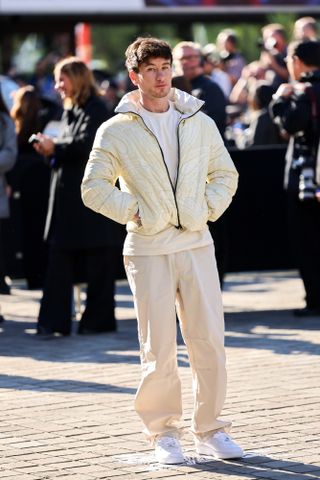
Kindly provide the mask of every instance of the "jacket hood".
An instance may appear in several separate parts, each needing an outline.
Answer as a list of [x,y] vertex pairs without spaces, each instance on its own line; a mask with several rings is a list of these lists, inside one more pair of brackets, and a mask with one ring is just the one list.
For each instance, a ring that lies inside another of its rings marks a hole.
[[[170,92],[169,100],[172,101],[176,109],[180,112],[187,117],[192,115],[199,111],[204,104],[204,102],[189,94],[183,91],[176,88],[172,88]],[[122,98],[115,110],[116,113],[135,113],[139,115],[139,110],[138,106],[140,97],[138,90],[133,90],[122,97]]]

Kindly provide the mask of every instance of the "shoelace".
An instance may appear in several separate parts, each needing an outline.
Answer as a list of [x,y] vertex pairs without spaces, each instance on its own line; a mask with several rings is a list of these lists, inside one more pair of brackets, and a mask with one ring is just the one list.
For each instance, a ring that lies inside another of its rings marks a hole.
[[167,447],[173,447],[178,448],[178,444],[176,439],[173,437],[163,437],[159,439],[158,443],[160,446]]
[[223,432],[217,432],[215,435],[215,437],[219,437],[225,442],[230,442],[231,440],[229,436]]

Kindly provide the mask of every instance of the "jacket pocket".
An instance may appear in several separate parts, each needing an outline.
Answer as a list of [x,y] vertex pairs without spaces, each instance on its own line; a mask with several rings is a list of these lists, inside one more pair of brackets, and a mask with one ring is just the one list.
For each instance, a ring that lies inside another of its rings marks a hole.
[[189,197],[184,200],[182,206],[180,203],[179,213],[182,226],[192,231],[202,230],[206,224],[209,218],[209,208],[205,197],[203,197],[201,203],[196,201],[193,197]]

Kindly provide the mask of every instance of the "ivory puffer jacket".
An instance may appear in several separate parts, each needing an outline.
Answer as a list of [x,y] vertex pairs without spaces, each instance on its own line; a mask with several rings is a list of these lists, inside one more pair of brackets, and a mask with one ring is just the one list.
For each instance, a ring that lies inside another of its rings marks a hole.
[[[153,235],[172,225],[186,230],[197,231],[202,230],[208,220],[213,221],[217,220],[229,205],[237,187],[238,174],[213,120],[200,111],[203,102],[188,94],[177,89],[172,89],[170,98],[181,115],[178,129],[173,134],[178,135],[179,159],[176,185],[172,185],[159,143],[137,112],[138,92],[134,91],[124,96],[116,110],[117,115],[101,125],[97,132],[82,183],[82,199],[86,206],[122,224],[127,223],[127,230],[146,235]],[[138,210],[142,222],[138,223],[132,219]],[[119,177],[120,190],[115,184]]]

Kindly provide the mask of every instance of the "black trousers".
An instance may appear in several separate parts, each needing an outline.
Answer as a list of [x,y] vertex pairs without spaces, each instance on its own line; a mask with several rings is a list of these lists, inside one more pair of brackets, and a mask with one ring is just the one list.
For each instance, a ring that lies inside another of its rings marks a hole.
[[79,269],[79,263],[83,268],[83,278],[87,283],[87,296],[85,309],[79,324],[79,330],[88,329],[99,332],[112,331],[116,330],[114,290],[116,269],[118,258],[117,249],[109,248],[100,248],[80,250],[66,250],[53,248],[50,253],[43,294],[38,321],[38,332],[44,329],[48,332],[56,332],[64,334],[71,334],[72,319],[73,285],[78,282],[74,273]]
[[311,309],[320,308],[320,203],[315,200],[305,201],[300,201],[294,193],[288,192],[288,219],[290,240],[293,247],[294,258],[297,264],[304,286],[306,294],[306,306]]
[[0,284],[3,284],[5,281],[5,276],[6,272],[4,258],[5,257],[4,253],[4,249],[3,230],[3,221],[4,220],[0,219]]

